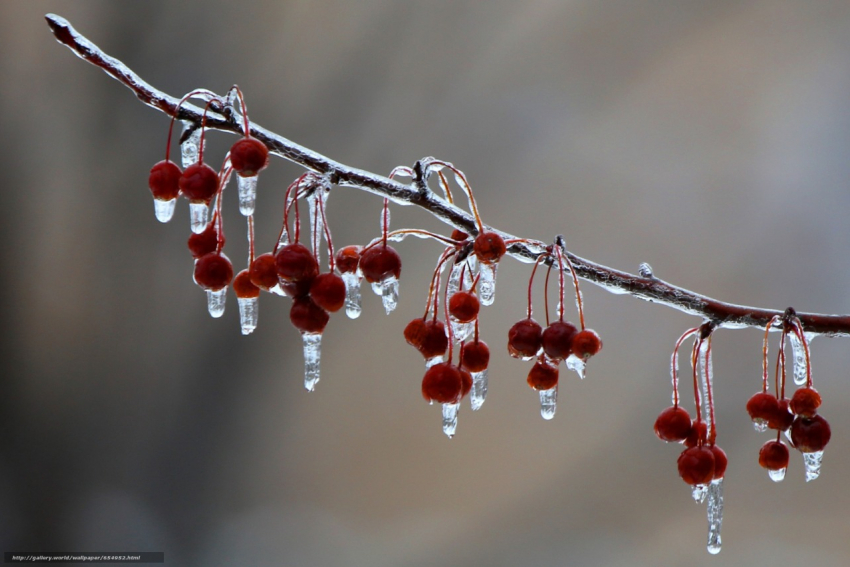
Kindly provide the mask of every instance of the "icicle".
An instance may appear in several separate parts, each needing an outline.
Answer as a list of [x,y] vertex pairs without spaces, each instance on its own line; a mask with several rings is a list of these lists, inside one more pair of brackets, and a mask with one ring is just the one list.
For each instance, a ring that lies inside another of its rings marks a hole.
[[471,409],[476,412],[484,403],[488,390],[488,370],[486,369],[480,372],[473,372],[472,375],[473,382],[470,397]]
[[708,484],[698,484],[692,486],[692,497],[696,503],[703,503],[708,493]]
[[443,431],[450,439],[454,436],[457,427],[458,411],[461,403],[444,403],[442,406],[442,423]]
[[316,383],[320,380],[320,362],[322,333],[302,333],[304,358],[305,362],[305,370],[304,387],[309,391],[314,391]]
[[766,431],[768,424],[767,420],[761,418],[757,418],[753,420],[753,426],[755,431],[761,433]]
[[439,355],[425,359],[425,366],[427,370],[436,364],[443,362],[443,355]]
[[482,262],[479,267],[479,297],[482,305],[488,306],[493,304],[495,297],[495,292],[496,278],[498,263],[486,263]]
[[701,343],[699,351],[699,373],[702,386],[702,393],[700,401],[702,412],[702,419],[705,423],[707,427],[706,438],[711,438],[711,411],[708,402],[709,397],[708,392],[711,386],[713,391],[713,367],[711,357],[705,357],[709,347],[709,340],[707,339]]
[[345,308],[347,316],[351,319],[355,319],[359,317],[362,311],[360,285],[361,279],[359,269],[355,272],[350,272],[342,273],[341,276],[345,284],[346,290]]
[[785,479],[786,472],[786,468],[784,467],[777,470],[768,470],[769,477],[772,481],[776,482],[780,482]]
[[374,294],[380,297],[383,295],[383,289],[382,282],[372,282],[371,284],[371,288]]
[[387,314],[389,314],[396,309],[398,304],[399,290],[399,280],[393,276],[387,276],[381,283],[381,292],[382,302]]
[[723,478],[712,480],[708,488],[707,518],[708,522],[708,534],[707,549],[709,553],[716,554],[720,552],[721,548],[721,531],[723,516],[724,499],[723,494]]
[[585,378],[585,374],[586,362],[582,359],[578,357],[571,353],[565,361],[567,368],[574,371],[578,374],[579,378],[583,380]]
[[154,206],[156,219],[162,223],[168,223],[172,218],[175,210],[177,198],[165,201],[165,200],[154,199]]
[[243,335],[251,334],[257,328],[258,314],[258,297],[252,297],[250,298],[237,298],[240,315],[241,330]]
[[329,195],[329,187],[325,185],[321,185],[314,190],[307,198],[311,228],[311,243],[314,243],[313,252],[318,264],[321,265],[321,248],[320,244],[322,239],[326,237],[324,233],[324,222],[322,212],[318,210],[317,203],[320,199],[322,202],[322,207],[326,214],[327,199]]
[[467,339],[471,335],[474,330],[475,320],[465,323],[459,321],[450,315],[449,320],[452,330],[452,335],[455,342],[459,343]]
[[253,215],[255,208],[257,183],[258,175],[247,177],[237,175],[239,202],[239,206],[240,212],[245,216]]
[[460,278],[461,274],[464,270],[465,262],[453,263],[447,284],[447,296],[450,297],[460,289]]
[[541,407],[541,416],[546,420],[550,420],[554,417],[556,412],[557,394],[558,387],[556,386],[547,390],[540,390],[539,395]]
[[190,227],[192,232],[197,234],[204,231],[208,223],[209,207],[204,203],[198,203],[190,202],[189,206],[190,214]]
[[804,346],[795,333],[791,332],[788,335],[792,348],[793,354],[793,371],[794,383],[798,386],[806,385],[808,373],[806,365],[805,348]]
[[819,477],[820,473],[823,455],[823,451],[803,453],[803,457],[806,471],[806,482],[809,482]]
[[[199,154],[199,147],[201,135],[201,128],[196,128],[180,146],[181,150],[181,158],[182,166],[184,169],[197,162]],[[183,130],[184,132],[194,126],[194,123],[190,121],[183,121]]]
[[210,315],[214,318],[219,318],[223,315],[225,308],[227,287],[226,286],[217,291],[206,290],[208,310]]

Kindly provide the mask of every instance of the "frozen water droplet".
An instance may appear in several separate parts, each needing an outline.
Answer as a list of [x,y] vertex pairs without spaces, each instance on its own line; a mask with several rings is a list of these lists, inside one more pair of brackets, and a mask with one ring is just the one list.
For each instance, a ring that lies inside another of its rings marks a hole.
[[436,356],[425,359],[425,365],[426,369],[430,368],[436,364],[443,362],[443,356],[441,355],[437,355],[439,356]]
[[457,343],[459,343],[467,339],[472,333],[474,329],[474,320],[466,323],[462,323],[450,315],[449,319],[452,331],[453,340]]
[[444,403],[442,406],[442,425],[443,431],[450,439],[454,436],[457,427],[458,411],[461,403]]
[[302,333],[305,368],[304,383],[305,389],[312,392],[320,378],[320,362],[322,333]]
[[226,286],[217,291],[206,290],[207,298],[207,303],[209,314],[214,318],[219,318],[223,315],[225,308],[227,287]]
[[823,455],[823,451],[817,451],[815,452],[803,453],[803,457],[806,471],[806,482],[809,482],[819,477],[821,469]]
[[653,271],[651,265],[645,262],[639,265],[638,271],[640,276],[644,278],[653,278]]
[[240,315],[241,331],[244,336],[250,334],[257,328],[258,314],[258,297],[253,297],[251,298],[237,298]]
[[539,394],[541,409],[541,416],[546,420],[550,420],[555,416],[557,400],[557,386],[547,390],[540,390]]
[[766,431],[768,424],[767,420],[759,418],[753,419],[753,426],[755,431],[761,433]]
[[[198,157],[200,147],[201,129],[197,127],[188,138],[180,145],[181,151],[181,158],[182,166],[184,169],[192,165],[198,161]],[[192,127],[193,127],[193,123],[189,121],[183,121],[183,132]]]
[[398,304],[399,288],[399,280],[393,276],[389,276],[381,282],[381,292],[382,302],[387,314],[389,314],[396,309]]
[[486,369],[480,372],[476,372],[472,373],[473,382],[470,397],[471,409],[476,412],[484,403],[488,390],[488,370]]
[[258,175],[247,177],[237,175],[239,206],[240,212],[245,216],[253,215],[255,208]]
[[383,295],[383,288],[381,282],[372,282],[371,285],[372,290],[375,295],[379,296],[379,297]]
[[168,223],[172,218],[175,210],[177,198],[165,201],[165,200],[154,199],[154,211],[157,220],[162,223]]
[[190,227],[192,232],[197,234],[204,231],[208,223],[209,207],[204,203],[189,203],[190,217]]
[[586,362],[572,353],[565,361],[567,368],[574,371],[578,374],[579,378],[583,380],[585,378],[585,374]]
[[768,470],[769,477],[772,481],[777,482],[781,482],[785,477],[786,472],[786,468],[782,468],[777,470]]
[[340,274],[345,284],[346,290],[345,308],[347,316],[351,319],[355,319],[359,317],[362,311],[362,304],[360,286],[361,278],[358,272],[347,272]]
[[696,503],[700,503],[704,502],[706,497],[708,493],[708,484],[698,484],[692,486],[692,497]]
[[497,263],[486,263],[482,262],[479,267],[479,298],[482,305],[488,306],[493,304],[495,297],[496,276],[498,265]]
[[723,478],[712,480],[708,488],[707,518],[708,522],[708,534],[707,549],[709,553],[716,554],[720,552],[721,548],[721,531],[723,516],[724,499],[723,494]]
[[793,371],[794,383],[799,386],[807,384],[807,370],[805,354],[805,347],[795,334],[793,332],[788,335],[792,347],[793,355]]

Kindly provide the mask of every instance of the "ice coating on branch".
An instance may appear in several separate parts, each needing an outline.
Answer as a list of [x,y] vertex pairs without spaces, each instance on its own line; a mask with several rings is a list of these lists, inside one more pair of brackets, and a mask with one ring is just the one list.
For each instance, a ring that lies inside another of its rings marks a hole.
[[777,470],[768,470],[769,477],[772,481],[776,482],[780,482],[785,479],[786,472],[786,468],[782,468]]
[[208,223],[209,207],[204,203],[189,203],[190,219],[190,227],[192,232],[197,234],[204,231]]
[[[197,128],[180,144],[181,154],[181,162],[184,169],[197,162],[198,160],[200,146],[201,128]],[[193,127],[193,122],[189,121],[182,121],[183,127],[183,132]]]
[[803,453],[803,456],[806,474],[806,482],[809,482],[818,478],[820,474],[823,455],[823,451],[817,451],[815,452]]
[[244,336],[252,333],[256,329],[258,320],[258,297],[242,298],[237,298],[240,315],[241,332]]
[[796,335],[794,332],[788,334],[789,339],[792,347],[793,357],[793,372],[794,382],[798,387],[806,384],[808,375],[806,363],[805,348],[803,344]]
[[552,420],[556,412],[558,385],[548,390],[540,390],[539,394],[541,409],[541,416],[546,420]]
[[565,364],[567,368],[574,371],[578,374],[579,378],[583,380],[585,377],[586,362],[573,354],[570,354],[565,360]]
[[498,265],[497,263],[487,263],[481,262],[479,268],[479,298],[482,305],[488,306],[493,304],[495,297],[496,278]]
[[177,198],[165,201],[157,199],[154,199],[154,210],[156,218],[160,223],[168,223],[172,218],[175,210]]
[[708,523],[708,534],[707,549],[709,553],[716,554],[720,552],[721,548],[721,531],[723,516],[724,499],[723,494],[723,478],[712,480],[708,487],[707,517]]
[[692,497],[696,503],[700,503],[704,502],[708,493],[708,484],[697,484],[692,486]]
[[442,425],[443,431],[450,439],[454,436],[457,426],[458,412],[460,405],[459,401],[458,403],[446,403],[442,404]]
[[245,216],[249,216],[254,213],[256,200],[256,192],[258,176],[245,177],[237,175],[239,202],[239,208],[241,213]]
[[477,411],[484,403],[488,390],[488,368],[480,372],[472,372],[472,379],[473,381],[470,393],[470,401],[472,411]]
[[[709,350],[709,341],[705,340],[700,344],[699,357],[699,373],[702,386],[702,393],[700,402],[702,413],[702,419],[705,423],[707,427],[706,438],[710,438],[712,431],[710,408],[708,402],[709,397],[708,393],[710,386],[713,391],[713,366]],[[705,356],[708,352],[708,357]]]
[[387,314],[389,314],[396,309],[398,304],[399,292],[399,280],[393,276],[388,276],[380,284],[380,293],[382,300],[382,302]]
[[646,278],[654,278],[653,270],[650,264],[644,262],[639,265],[638,272],[641,277]]
[[361,277],[358,269],[356,272],[347,272],[340,274],[343,280],[346,288],[346,294],[345,305],[346,315],[351,319],[355,319],[359,317],[362,311],[362,301],[360,287]]
[[209,314],[214,318],[220,318],[223,314],[225,310],[226,296],[227,288],[226,286],[217,291],[206,290],[207,298],[207,303]]
[[312,392],[320,378],[320,362],[322,333],[302,333],[303,347],[305,366],[304,385],[305,389]]

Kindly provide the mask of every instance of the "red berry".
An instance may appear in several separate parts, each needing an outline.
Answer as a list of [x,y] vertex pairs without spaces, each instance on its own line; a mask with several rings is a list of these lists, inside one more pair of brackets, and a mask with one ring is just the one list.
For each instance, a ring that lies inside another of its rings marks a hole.
[[789,429],[793,423],[794,417],[789,408],[790,406],[790,401],[786,399],[778,400],[778,406],[776,411],[768,420],[768,428],[780,431],[785,431]]
[[271,289],[279,283],[279,277],[277,273],[275,256],[269,252],[256,257],[249,268],[249,272],[252,283],[262,289],[267,290]]
[[789,452],[787,446],[780,441],[773,440],[765,443],[759,451],[759,463],[761,467],[770,470],[779,470],[787,468],[789,461]]
[[426,321],[422,318],[415,318],[409,322],[404,331],[404,336],[407,343],[419,349],[423,343],[427,332]]
[[556,360],[565,359],[569,356],[572,350],[572,342],[573,338],[577,333],[577,329],[573,324],[563,321],[555,321],[546,328],[542,334],[542,346],[545,353],[551,358]]
[[[209,223],[205,229],[200,233],[195,233],[191,234],[188,240],[187,245],[191,252],[193,257],[197,259],[207,254],[214,252],[218,247],[218,233],[215,227],[215,221]],[[224,246],[225,239],[223,237],[220,245]]]
[[462,242],[468,239],[469,235],[465,232],[458,229],[454,229],[451,235],[451,239],[457,241]]
[[461,351],[460,361],[460,365],[471,372],[481,372],[487,369],[489,364],[490,352],[487,344],[483,341],[474,341],[469,343],[465,343]]
[[280,284],[281,288],[285,295],[294,299],[308,296],[314,278],[309,278],[293,282],[289,282],[281,281]]
[[677,461],[679,474],[688,485],[707,484],[714,478],[715,468],[715,457],[713,452],[709,447],[703,446],[697,446],[684,449]]
[[398,254],[392,247],[383,245],[374,245],[361,254],[359,265],[365,279],[370,283],[376,283],[381,282],[390,277],[400,278],[401,260]]
[[231,164],[236,172],[243,177],[251,177],[256,175],[267,166],[269,158],[269,151],[265,144],[256,138],[245,137],[234,143],[230,151]]
[[689,448],[703,445],[706,443],[707,433],[707,426],[705,422],[702,421],[698,422],[692,422],[692,427],[690,432],[684,442],[684,445]]
[[230,284],[233,277],[233,270],[232,263],[224,254],[213,252],[203,256],[196,261],[194,269],[194,276],[195,280],[200,287],[210,291],[218,291]]
[[542,328],[537,322],[529,318],[520,321],[513,325],[509,331],[508,342],[508,351],[511,356],[515,358],[530,358],[536,356],[540,350],[542,342]]
[[480,232],[474,242],[473,249],[480,262],[491,264],[498,262],[502,256],[506,253],[506,246],[503,239],[497,234],[493,232]]
[[299,243],[294,243],[282,247],[278,250],[275,256],[275,262],[277,273],[282,279],[288,282],[306,280],[312,280],[318,273],[318,264],[312,252],[305,246]]
[[448,337],[447,337],[444,324],[438,320],[429,320],[425,322],[425,332],[422,343],[418,348],[422,354],[426,359],[445,354],[448,348]]
[[602,342],[598,334],[594,331],[590,329],[585,329],[580,331],[573,337],[572,344],[572,353],[579,358],[585,360],[591,356],[595,355],[602,349]]
[[179,181],[182,173],[177,165],[169,160],[164,160],[157,163],[151,168],[149,178],[149,187],[155,199],[165,201],[170,201],[178,196],[180,190]]
[[219,182],[218,175],[215,170],[205,163],[195,163],[184,170],[179,180],[179,187],[183,194],[190,202],[197,203],[209,203],[217,191]]
[[760,392],[753,395],[747,403],[746,408],[753,422],[768,422],[771,418],[775,417],[778,411],[778,400],[774,395],[767,392]]
[[336,268],[342,273],[352,273],[357,270],[360,260],[360,254],[362,247],[355,245],[351,245],[343,248],[338,251],[335,258],[336,264]]
[[313,281],[310,288],[310,295],[315,303],[327,311],[332,313],[337,311],[344,305],[346,294],[346,289],[345,284],[341,277],[333,273],[324,273],[318,275]]
[[725,452],[718,446],[715,445],[708,448],[713,452],[715,462],[713,479],[716,480],[723,478],[728,464],[728,458]]
[[529,386],[536,390],[548,390],[555,387],[558,382],[559,371],[557,366],[553,366],[542,360],[538,360],[529,372],[527,379]]
[[294,299],[290,311],[290,320],[295,327],[301,331],[307,333],[321,333],[326,326],[329,320],[329,314],[323,309],[314,303],[312,299],[308,296],[305,296]]
[[422,382],[422,395],[428,402],[449,403],[456,403],[460,400],[463,390],[463,378],[459,369],[455,366],[447,362],[432,365],[426,372]]
[[478,315],[480,308],[480,304],[476,295],[470,291],[458,291],[452,295],[449,301],[449,311],[451,315],[461,323],[467,323],[474,320]]
[[791,439],[797,449],[803,453],[815,452],[823,450],[831,438],[831,430],[827,421],[819,415],[815,415],[814,417],[810,418],[799,416],[795,418],[791,427]]
[[655,432],[659,439],[668,442],[682,442],[688,437],[692,430],[692,421],[688,412],[682,408],[677,406],[671,406],[661,412],[655,422],[654,427]]
[[804,387],[795,391],[790,401],[790,409],[794,414],[805,417],[813,417],[816,413],[817,408],[821,405],[821,397],[817,391],[813,388]]
[[260,290],[251,280],[249,270],[245,269],[237,274],[233,281],[233,287],[237,297],[240,298],[255,298],[259,296]]

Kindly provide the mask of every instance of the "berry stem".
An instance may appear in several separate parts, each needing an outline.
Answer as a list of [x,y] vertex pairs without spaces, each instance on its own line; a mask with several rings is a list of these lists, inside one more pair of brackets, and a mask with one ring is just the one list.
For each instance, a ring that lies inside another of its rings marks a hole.
[[763,380],[762,378],[763,386],[763,393],[767,392],[769,387],[768,364],[768,338],[771,327],[781,318],[778,316],[773,316],[766,326],[764,334],[763,345]]
[[[555,237],[559,255],[559,261],[562,256],[570,270],[572,276],[576,298],[576,302],[579,315],[581,331],[585,329],[585,322],[583,310],[583,305],[576,271],[566,252],[564,239],[562,235]],[[561,272],[563,272],[563,267],[561,267]],[[563,298],[561,303],[563,304]]]
[[441,171],[436,171],[440,182],[440,185],[445,195],[446,199],[450,204],[454,204],[453,196],[449,185],[447,180],[444,175]]
[[710,424],[709,422],[710,432],[708,441],[711,446],[715,445],[716,434],[715,409],[713,402],[713,386],[709,370],[711,362],[711,334],[705,340],[707,344],[705,349],[704,366],[705,376],[704,376],[706,387]]
[[[413,235],[425,238],[431,238],[447,245],[454,246],[458,246],[462,243],[453,239],[422,229],[400,229],[389,232],[386,237],[389,238],[396,236]],[[379,239],[364,248],[364,251],[374,245],[381,241],[381,239]]]
[[248,228],[249,250],[249,269],[255,258],[255,243],[254,224],[254,220],[253,213],[247,217]]
[[[555,248],[559,266],[559,304],[558,309],[559,321],[563,322],[564,306],[564,289],[565,285],[564,278],[563,255],[559,246],[556,246]],[[582,318],[582,329],[584,329],[583,316]]]
[[701,412],[701,398],[698,383],[698,359],[700,348],[704,339],[700,337],[694,341],[691,358],[693,380],[694,398],[695,404],[696,420],[697,424],[702,422]]
[[451,248],[447,248],[441,253],[431,279],[425,314],[423,320],[427,318],[428,314],[431,309],[432,301],[433,299],[433,318],[436,319],[438,308],[438,292],[440,284],[440,274],[442,267],[446,260],[452,256],[455,252],[455,250]]
[[673,391],[674,407],[678,407],[679,403],[678,374],[678,355],[679,349],[685,340],[699,330],[699,328],[692,328],[684,332],[676,342],[673,353],[671,357],[671,374],[673,386]]
[[177,103],[175,112],[171,119],[168,133],[166,151],[166,161],[170,161],[169,157],[170,155],[170,149],[172,138],[173,126],[180,108],[189,98],[203,94],[215,99],[216,95],[210,91],[203,89],[198,89],[188,93]]
[[547,267],[546,275],[544,281],[544,305],[546,325],[548,327],[550,324],[549,310],[548,303],[548,285],[552,268],[552,264],[550,262]]
[[250,138],[250,132],[249,123],[246,104],[245,103],[243,94],[240,88],[236,84],[232,88],[236,93],[240,104],[244,127],[244,134],[245,138]]
[[532,316],[532,287],[535,274],[540,262],[544,259],[545,255],[541,254],[537,258],[534,264],[529,280],[527,296],[527,319],[531,320]]
[[386,247],[387,243],[389,220],[388,217],[388,209],[389,199],[384,198],[383,204],[382,215],[382,236],[383,246]]
[[[455,175],[456,180],[467,196],[470,204],[470,208],[476,223],[479,234],[485,231],[485,228],[479,214],[472,190],[464,173],[458,169],[451,163],[439,160],[435,160],[429,164],[429,168],[434,166],[443,167],[451,170]],[[438,174],[440,173],[438,169]]]
[[802,324],[798,317],[794,317],[792,320],[792,327],[793,331],[802,345],[803,346],[806,366],[807,373],[806,388],[813,388],[813,381],[811,369],[810,353],[809,345],[802,328]]
[[335,259],[333,243],[328,223],[325,214],[324,203],[324,199],[317,199],[318,208],[320,212],[323,224],[323,231],[327,242],[329,257],[329,272],[333,273],[335,266]]

